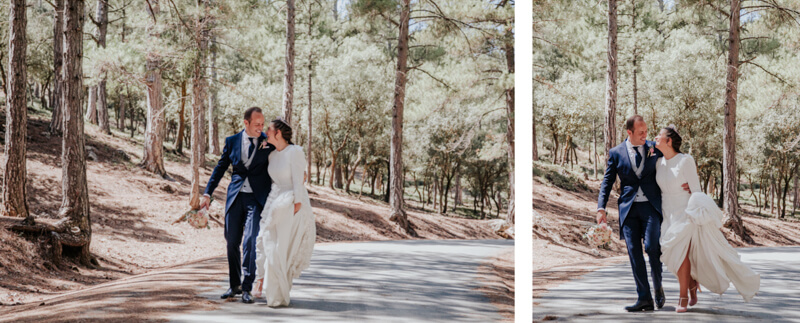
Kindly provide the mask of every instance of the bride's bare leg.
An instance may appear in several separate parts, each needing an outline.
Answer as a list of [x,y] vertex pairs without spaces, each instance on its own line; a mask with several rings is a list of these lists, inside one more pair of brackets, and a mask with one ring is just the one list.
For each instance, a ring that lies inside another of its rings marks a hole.
[[259,298],[262,296],[263,278],[262,279],[258,279],[255,283],[255,291],[254,296],[258,298]]
[[[679,301],[678,308],[675,310],[681,312],[685,311],[687,306],[688,306],[689,300],[688,294],[690,286],[692,280],[691,275],[691,266],[689,258],[689,254],[688,249],[686,256],[683,262],[679,268],[677,273],[677,277],[679,282],[680,289],[679,290]],[[690,251],[691,246],[690,244],[689,249]]]
[[[697,302],[698,301],[697,296],[697,292],[699,291],[700,287],[698,282],[691,277],[691,273],[689,269],[689,273],[688,271],[687,276],[689,283],[688,285],[689,289],[689,304],[690,306],[694,306]],[[689,263],[688,256],[690,250],[691,252],[691,244],[690,242],[689,248],[687,252],[687,258],[685,262]]]

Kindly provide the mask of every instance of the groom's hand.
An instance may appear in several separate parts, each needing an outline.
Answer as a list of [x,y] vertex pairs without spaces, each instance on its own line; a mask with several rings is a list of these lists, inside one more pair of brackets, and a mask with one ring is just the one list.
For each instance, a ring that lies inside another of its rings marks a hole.
[[688,183],[684,183],[683,185],[682,183],[682,188],[686,191],[690,193],[691,193],[691,191],[689,187]]
[[596,219],[598,224],[605,223],[607,223],[607,218],[606,211],[604,210],[598,210],[597,213]]
[[206,208],[210,205],[210,199],[209,197],[204,195],[204,196],[201,197],[201,202],[200,207],[201,209]]

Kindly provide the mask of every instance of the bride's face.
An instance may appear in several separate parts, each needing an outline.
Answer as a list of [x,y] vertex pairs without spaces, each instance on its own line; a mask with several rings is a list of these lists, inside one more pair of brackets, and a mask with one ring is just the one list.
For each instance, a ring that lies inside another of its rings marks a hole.
[[267,142],[273,145],[276,145],[277,143],[276,133],[277,131],[274,126],[271,122],[268,127],[266,132],[267,138]]
[[664,151],[671,148],[670,144],[669,139],[666,135],[666,132],[663,128],[655,138],[656,146],[656,148],[663,152]]

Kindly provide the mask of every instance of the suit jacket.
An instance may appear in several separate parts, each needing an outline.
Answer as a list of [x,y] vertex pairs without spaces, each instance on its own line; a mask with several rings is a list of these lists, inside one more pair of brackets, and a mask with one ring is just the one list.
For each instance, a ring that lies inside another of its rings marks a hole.
[[242,143],[244,131],[225,139],[225,145],[221,157],[210,178],[206,187],[204,194],[212,195],[230,165],[232,165],[232,170],[231,183],[228,185],[225,212],[226,216],[230,207],[244,184],[245,179],[248,179],[251,188],[256,199],[263,207],[270,192],[272,184],[272,181],[268,173],[268,159],[269,155],[276,147],[267,144],[266,148],[261,148],[262,142],[266,142],[266,135],[262,132],[257,140],[253,158],[249,168],[245,166],[242,156]]
[[[598,208],[606,208],[610,193],[618,176],[621,183],[622,193],[618,200],[619,215],[620,223],[620,234],[622,234],[622,229],[625,219],[629,212],[640,187],[653,207],[657,210],[660,218],[662,213],[661,204],[661,192],[656,180],[656,166],[658,158],[664,156],[659,150],[655,149],[655,143],[651,141],[646,141],[645,156],[642,156],[644,165],[640,179],[636,174],[627,150],[627,140],[610,150],[605,174],[600,189],[598,200]],[[647,157],[647,153],[651,148],[654,149],[654,153]]]

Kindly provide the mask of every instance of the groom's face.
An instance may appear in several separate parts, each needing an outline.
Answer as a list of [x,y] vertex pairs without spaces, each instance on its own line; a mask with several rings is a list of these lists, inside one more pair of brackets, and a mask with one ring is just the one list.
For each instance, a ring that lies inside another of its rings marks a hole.
[[245,130],[250,137],[256,137],[260,136],[263,130],[264,122],[264,118],[263,113],[253,112],[249,121],[245,119],[244,121],[245,125]]
[[647,126],[645,122],[637,120],[634,124],[633,130],[627,130],[628,135],[630,139],[631,144],[637,146],[645,144],[647,136]]

